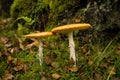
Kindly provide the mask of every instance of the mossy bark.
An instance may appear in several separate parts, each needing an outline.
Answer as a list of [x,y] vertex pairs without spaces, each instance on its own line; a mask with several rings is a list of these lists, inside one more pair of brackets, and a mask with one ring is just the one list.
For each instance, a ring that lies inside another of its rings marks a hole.
[[120,1],[118,0],[100,0],[96,1],[90,1],[88,4],[87,10],[86,12],[86,16],[85,14],[86,18],[86,21],[92,24],[95,28],[95,29],[100,31],[103,30],[108,29],[112,28],[110,29],[116,28],[120,28],[120,17],[119,15],[120,11],[119,7],[120,9]]

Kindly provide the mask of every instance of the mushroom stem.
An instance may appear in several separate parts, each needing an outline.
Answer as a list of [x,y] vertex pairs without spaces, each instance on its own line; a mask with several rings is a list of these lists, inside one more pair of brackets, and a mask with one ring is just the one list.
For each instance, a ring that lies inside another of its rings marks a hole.
[[75,46],[73,38],[73,31],[71,31],[71,33],[70,31],[68,35],[69,43],[70,55],[70,60],[73,60],[74,62],[74,66],[76,66],[76,61],[75,50]]
[[39,45],[38,54],[38,58],[40,62],[41,67],[42,66],[43,60],[43,44],[41,40],[39,40]]

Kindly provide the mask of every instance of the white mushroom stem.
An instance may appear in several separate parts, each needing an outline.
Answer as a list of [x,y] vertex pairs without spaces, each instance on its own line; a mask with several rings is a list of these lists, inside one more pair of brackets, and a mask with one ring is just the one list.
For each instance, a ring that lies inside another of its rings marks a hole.
[[69,44],[70,54],[70,60],[74,60],[74,66],[76,66],[76,61],[75,50],[75,46],[73,38],[73,31],[72,31],[68,33]]
[[41,67],[42,66],[43,60],[43,44],[41,40],[39,40],[39,45],[38,54],[38,58],[40,62]]

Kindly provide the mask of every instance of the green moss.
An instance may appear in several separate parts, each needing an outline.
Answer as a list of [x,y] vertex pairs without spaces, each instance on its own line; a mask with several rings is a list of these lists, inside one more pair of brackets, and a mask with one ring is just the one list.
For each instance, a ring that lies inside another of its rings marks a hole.
[[52,1],[45,0],[45,2],[47,5],[48,3],[52,12],[58,12],[58,13],[63,11],[64,10],[68,7],[73,6],[75,3],[75,1],[71,0],[67,1],[69,0],[63,0],[65,1],[59,0],[50,0]]
[[57,21],[61,19],[59,18],[58,18],[60,15],[62,19],[64,19],[62,18],[66,15],[63,16],[61,16],[61,15],[65,13],[66,14],[66,12],[64,11],[66,11],[70,8],[71,8],[76,4],[76,0],[72,1],[74,0],[68,0],[70,1],[66,0],[62,1],[63,0],[54,0],[48,1],[50,0],[45,0],[45,2],[48,6],[49,4],[50,9],[50,13],[49,18],[50,19],[53,21]]
[[[11,16],[13,20],[13,22],[19,18],[22,17],[27,17],[33,19],[31,20],[35,20],[35,22],[32,28],[36,28],[39,29],[37,28],[41,29],[43,26],[43,29],[45,25],[44,25],[46,21],[44,19],[48,18],[47,17],[45,18],[46,13],[47,15],[47,8],[46,4],[44,4],[43,0],[14,0],[13,5],[12,3],[10,14],[11,12]],[[16,21],[16,23],[22,22],[20,21]]]
[[11,13],[10,11],[12,18],[16,18],[15,19],[22,16],[31,16],[34,15],[30,13],[34,13],[33,12],[35,8],[35,4],[38,3],[34,0],[14,0],[14,2],[11,7]]

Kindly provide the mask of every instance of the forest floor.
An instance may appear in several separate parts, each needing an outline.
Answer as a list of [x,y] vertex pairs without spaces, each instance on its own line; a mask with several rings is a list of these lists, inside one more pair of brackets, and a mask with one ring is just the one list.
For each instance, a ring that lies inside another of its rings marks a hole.
[[[106,37],[107,36],[103,36],[101,37],[96,34],[100,34],[98,32],[91,35],[94,36],[94,39],[91,39],[87,36],[83,36],[79,37],[75,36],[74,38],[75,42],[76,55],[77,59],[77,66],[73,68],[73,62],[69,60],[69,54],[68,41],[67,36],[63,36],[59,35],[54,36],[43,39],[43,43],[44,51],[43,49],[44,55],[43,64],[44,65],[40,66],[37,54],[38,52],[38,47],[39,43],[37,39],[27,39],[22,36],[24,35],[19,35],[19,33],[22,33],[24,29],[17,30],[13,29],[11,29],[8,25],[0,23],[0,80],[120,80],[120,41],[117,37],[117,36],[106,39],[102,37]],[[111,34],[107,34],[108,37]]]

